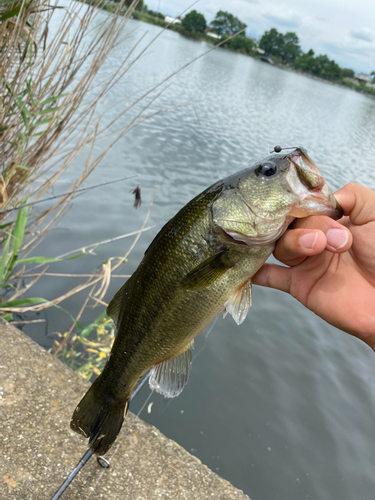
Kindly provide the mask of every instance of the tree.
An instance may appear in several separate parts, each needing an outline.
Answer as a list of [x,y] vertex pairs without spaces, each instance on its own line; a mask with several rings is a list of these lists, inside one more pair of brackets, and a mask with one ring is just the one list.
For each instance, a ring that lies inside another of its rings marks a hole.
[[[139,1],[135,9],[135,10],[140,11],[144,10],[143,9],[143,4],[144,4],[143,0],[139,0]],[[132,3],[133,0],[125,0],[125,5],[128,9]],[[119,1],[121,0],[117,0]]]
[[372,83],[375,83],[375,71],[373,71],[369,74],[372,76]]
[[182,19],[182,26],[183,26],[185,30],[192,32],[192,31],[199,32],[204,32],[207,25],[206,20],[203,14],[199,13],[195,10],[194,10],[190,12]]
[[[229,48],[234,51],[250,55],[255,45],[253,40],[244,36],[239,35],[224,42],[222,46]],[[223,41],[223,37],[224,38],[228,37],[225,34],[221,39],[216,41],[215,43],[219,43]]]
[[226,34],[231,35],[241,30],[246,29],[247,25],[239,20],[238,18],[227,12],[221,10],[217,12],[215,19],[211,22],[210,27],[214,30],[220,35]]
[[301,70],[322,78],[330,80],[339,80],[343,76],[342,70],[338,64],[334,60],[330,60],[327,55],[319,55],[315,57],[305,53],[296,59],[294,63],[294,67]]
[[276,28],[272,28],[271,30],[265,32],[262,37],[259,43],[259,47],[265,51],[269,55],[273,55],[277,57],[282,57],[284,48],[284,38],[282,34],[278,32]]
[[315,62],[314,53],[311,48],[308,53],[305,53],[298,57],[294,62],[293,66],[297,69],[299,69],[307,73],[309,73],[313,74],[314,62]]
[[292,32],[287,32],[284,36],[284,42],[283,53],[282,57],[284,62],[291,63],[301,54],[301,49],[299,43],[299,39],[296,33]]
[[354,70],[347,68],[343,68],[342,71],[342,76],[344,77],[353,78],[355,74]]
[[298,37],[295,32],[288,32],[284,35],[278,32],[276,28],[272,28],[272,29],[264,33],[259,43],[259,47],[263,49],[268,55],[272,55],[281,59],[285,63],[292,63],[297,57],[301,55],[301,50]]

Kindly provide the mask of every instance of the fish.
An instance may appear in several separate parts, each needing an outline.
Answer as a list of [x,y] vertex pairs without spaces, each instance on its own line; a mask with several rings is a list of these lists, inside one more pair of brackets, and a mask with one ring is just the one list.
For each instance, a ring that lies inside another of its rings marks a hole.
[[73,430],[89,439],[89,448],[98,455],[105,454],[116,439],[124,420],[132,393],[141,377],[152,367],[149,382],[151,389],[167,397],[174,397],[181,393],[188,380],[194,340],[220,313],[229,313],[238,325],[245,320],[252,301],[251,279],[273,252],[276,242],[295,218],[324,214],[336,220],[342,218],[343,212],[318,169],[303,148],[297,148],[286,154],[274,154],[251,166],[216,182],[185,205],[159,232],[146,251],[137,269],[109,303],[107,313],[113,320],[117,328],[117,333],[110,355],[102,372],[91,386],[74,411],[70,425]]

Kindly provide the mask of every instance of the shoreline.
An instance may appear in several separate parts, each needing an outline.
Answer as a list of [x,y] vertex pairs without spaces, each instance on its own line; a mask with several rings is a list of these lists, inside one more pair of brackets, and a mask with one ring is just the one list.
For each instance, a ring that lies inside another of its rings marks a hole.
[[[135,10],[132,14],[131,19],[136,20],[155,25],[174,31],[185,37],[206,42],[215,45],[220,42],[218,38],[216,44],[213,38],[209,36],[205,33],[191,32],[186,31],[181,25],[176,23],[172,24],[169,23],[160,18],[154,17],[147,13],[141,12]],[[366,85],[359,85],[352,81],[351,81],[346,84],[344,82],[346,78],[344,76],[341,81],[332,81],[320,77],[277,62],[275,62],[274,66],[284,70],[293,72],[306,77],[345,89],[351,90],[373,99],[375,99],[375,88],[370,87],[366,87]],[[235,53],[239,53],[254,58],[252,59],[261,60],[260,56],[254,52],[250,54],[242,50],[236,50],[224,46],[223,48]],[[107,2],[102,9],[112,13],[117,8],[118,4],[111,2]],[[90,3],[89,0],[78,0],[86,3]]]

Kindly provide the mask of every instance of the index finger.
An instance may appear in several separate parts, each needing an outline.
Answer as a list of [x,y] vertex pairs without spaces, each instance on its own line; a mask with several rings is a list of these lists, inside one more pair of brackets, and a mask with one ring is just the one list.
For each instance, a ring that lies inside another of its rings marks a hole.
[[350,216],[350,220],[357,225],[362,225],[375,220],[375,192],[370,189],[356,183],[350,183],[345,186],[336,192],[335,196],[344,211],[344,214]]

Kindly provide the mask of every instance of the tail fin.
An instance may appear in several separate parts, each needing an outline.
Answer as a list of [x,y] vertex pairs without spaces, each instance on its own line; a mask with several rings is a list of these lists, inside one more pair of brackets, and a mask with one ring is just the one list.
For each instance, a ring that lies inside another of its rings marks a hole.
[[112,445],[121,429],[128,406],[128,401],[119,403],[112,401],[101,394],[97,389],[97,379],[87,392],[74,411],[70,425],[71,429],[80,434],[90,439],[89,444],[90,449],[95,453],[99,455],[104,455]]

